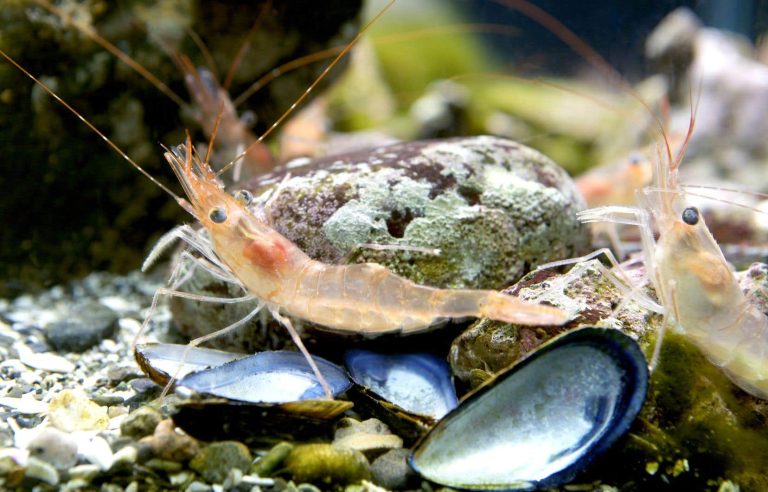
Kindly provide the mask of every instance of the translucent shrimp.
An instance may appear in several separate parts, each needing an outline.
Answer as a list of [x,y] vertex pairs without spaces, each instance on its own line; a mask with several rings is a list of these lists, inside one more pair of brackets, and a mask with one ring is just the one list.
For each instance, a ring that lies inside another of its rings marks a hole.
[[[639,207],[601,207],[581,212],[580,217],[584,222],[606,221],[617,223],[639,225],[642,235],[643,253],[649,279],[656,291],[663,309],[665,327],[670,326],[689,338],[706,356],[711,362],[722,369],[734,383],[746,391],[761,398],[768,399],[768,317],[750,302],[740,288],[736,277],[697,209],[686,204],[684,191],[678,180],[678,168],[693,129],[692,117],[689,131],[681,150],[675,159],[667,149],[667,157],[658,159],[655,171],[654,186],[645,188],[638,195]],[[651,365],[655,365],[661,345],[657,341]],[[658,239],[653,239],[652,218],[657,226]]]
[[400,332],[407,333],[422,331],[444,318],[485,317],[512,323],[551,325],[562,324],[568,320],[567,314],[556,308],[528,303],[492,290],[440,289],[418,285],[393,273],[384,267],[376,264],[328,265],[311,259],[293,243],[248,210],[245,203],[224,192],[222,185],[210,167],[195,156],[190,141],[165,155],[187,194],[194,215],[208,231],[213,249],[218,257],[250,293],[263,301],[273,314],[280,312],[318,324],[330,330],[371,335]]

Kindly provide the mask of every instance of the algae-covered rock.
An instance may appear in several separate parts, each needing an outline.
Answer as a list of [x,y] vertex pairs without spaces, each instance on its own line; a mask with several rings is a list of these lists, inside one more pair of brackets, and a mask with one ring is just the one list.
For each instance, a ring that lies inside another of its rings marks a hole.
[[547,303],[565,310],[573,317],[567,325],[552,327],[532,327],[516,325],[485,319],[478,320],[453,341],[448,359],[455,375],[472,386],[476,386],[495,373],[515,362],[555,335],[582,326],[601,326],[619,329],[643,341],[651,338],[660,324],[660,316],[654,316],[633,301],[626,304],[625,308],[614,314],[613,310],[623,301],[623,295],[601,272],[599,259],[575,264],[567,273],[559,274],[554,270],[544,270],[531,272],[506,292],[537,303]]
[[244,444],[236,441],[223,441],[213,443],[202,449],[189,463],[190,468],[198,472],[207,481],[213,483],[221,483],[226,479],[229,472],[232,468],[237,468],[246,473],[251,466],[252,458],[250,451]]
[[106,429],[109,422],[106,408],[98,405],[89,399],[87,395],[80,389],[71,390],[67,389],[60,392],[52,398],[49,406],[48,415],[53,426],[66,432],[70,432],[78,430],[101,430]]
[[139,438],[153,434],[157,426],[162,421],[162,415],[155,409],[149,406],[142,406],[128,415],[122,421],[120,427],[122,435]]
[[250,468],[250,473],[263,477],[269,477],[275,469],[280,466],[293,449],[294,445],[288,442],[282,441],[273,446],[268,453],[258,459]]
[[[329,263],[376,262],[417,283],[438,287],[502,289],[512,284],[535,265],[580,254],[588,243],[588,232],[575,217],[584,205],[572,181],[563,170],[542,154],[515,142],[491,136],[404,143],[367,151],[329,157],[313,161],[294,161],[281,171],[259,178],[246,186],[263,199],[281,182],[279,194],[275,197],[268,212],[274,227],[315,259]],[[185,334],[194,337],[211,331],[211,326],[224,326],[241,318],[251,307],[240,307],[230,316],[223,307],[175,299],[172,304],[175,320]],[[220,295],[229,288],[203,274],[184,287],[189,291]],[[370,247],[367,243],[440,250],[438,256],[424,251],[383,250]],[[257,332],[251,338],[265,337]]]
[[285,467],[296,482],[309,482],[323,484],[345,484],[357,482],[361,480],[369,480],[371,476],[370,465],[364,455],[355,450],[335,447],[329,444],[303,444],[295,447],[285,460]]

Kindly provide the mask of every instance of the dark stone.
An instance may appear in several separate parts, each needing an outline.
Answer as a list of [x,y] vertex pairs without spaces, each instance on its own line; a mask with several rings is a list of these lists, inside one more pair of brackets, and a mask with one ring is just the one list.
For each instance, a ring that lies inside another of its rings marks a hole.
[[391,449],[374,460],[371,465],[371,471],[375,482],[382,487],[392,490],[400,490],[405,488],[410,484],[417,480],[417,477],[406,461],[410,451],[407,449]]
[[55,322],[48,326],[46,334],[46,339],[53,349],[59,352],[82,352],[98,344],[101,340],[112,337],[115,333],[117,326],[118,315],[111,309],[97,302],[86,302],[75,307],[72,311],[68,319]]

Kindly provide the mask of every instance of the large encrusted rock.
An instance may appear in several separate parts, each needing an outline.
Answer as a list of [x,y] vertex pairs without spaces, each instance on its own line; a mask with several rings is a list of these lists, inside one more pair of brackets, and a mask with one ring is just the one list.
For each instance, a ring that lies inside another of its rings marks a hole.
[[[569,176],[547,157],[518,143],[492,136],[403,143],[368,151],[324,158],[316,161],[293,161],[276,173],[259,178],[246,186],[263,202],[280,182],[280,190],[267,212],[275,228],[316,259],[329,263],[376,262],[416,282],[437,287],[502,289],[512,284],[535,265],[579,254],[588,244],[588,233],[575,217],[584,204]],[[177,300],[171,305],[178,325],[188,336],[199,336],[244,317],[251,306],[242,306],[231,309]],[[187,282],[185,290],[213,294],[243,295],[205,274]],[[252,350],[271,338],[260,332],[242,335],[234,345]],[[378,250],[364,245],[372,243],[440,249],[439,255],[416,251]]]
[[599,326],[617,328],[643,341],[653,335],[660,325],[661,317],[647,311],[634,300],[627,302],[622,310],[613,311],[624,299],[624,294],[603,274],[604,270],[597,259],[575,264],[567,273],[559,274],[554,270],[533,271],[506,292],[534,302],[555,305],[571,314],[571,321],[563,326],[537,327],[520,326],[486,319],[479,319],[454,340],[448,357],[455,376],[473,386],[480,384],[493,374],[516,362],[544,342],[561,333],[583,326]]

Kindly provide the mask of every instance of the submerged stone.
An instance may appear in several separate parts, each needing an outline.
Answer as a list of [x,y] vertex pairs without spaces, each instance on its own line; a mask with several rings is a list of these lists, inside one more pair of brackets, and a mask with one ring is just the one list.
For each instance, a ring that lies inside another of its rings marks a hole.
[[304,444],[295,447],[285,460],[285,466],[296,482],[309,482],[323,484],[347,484],[370,479],[371,475],[369,463],[363,454],[355,450],[335,447],[329,444]]
[[223,441],[210,444],[201,450],[189,463],[190,468],[198,472],[207,481],[213,483],[220,483],[225,480],[231,469],[236,468],[246,473],[251,466],[252,458],[250,451],[244,444],[236,441]]
[[118,315],[111,309],[98,302],[85,302],[74,307],[67,318],[50,324],[46,330],[46,340],[58,352],[82,352],[99,343],[104,339],[113,337],[117,327]]
[[642,340],[648,339],[660,325],[660,318],[641,308],[636,301],[629,301],[625,308],[614,315],[613,310],[623,299],[623,294],[600,272],[599,259],[575,264],[567,273],[558,274],[556,270],[544,270],[532,272],[515,285],[504,291],[533,302],[544,302],[565,310],[572,316],[572,320],[564,326],[544,327],[532,327],[516,325],[485,319],[478,320],[453,341],[449,355],[449,360],[455,376],[475,387],[495,373],[514,363],[554,336],[581,326],[597,326],[617,328]]

